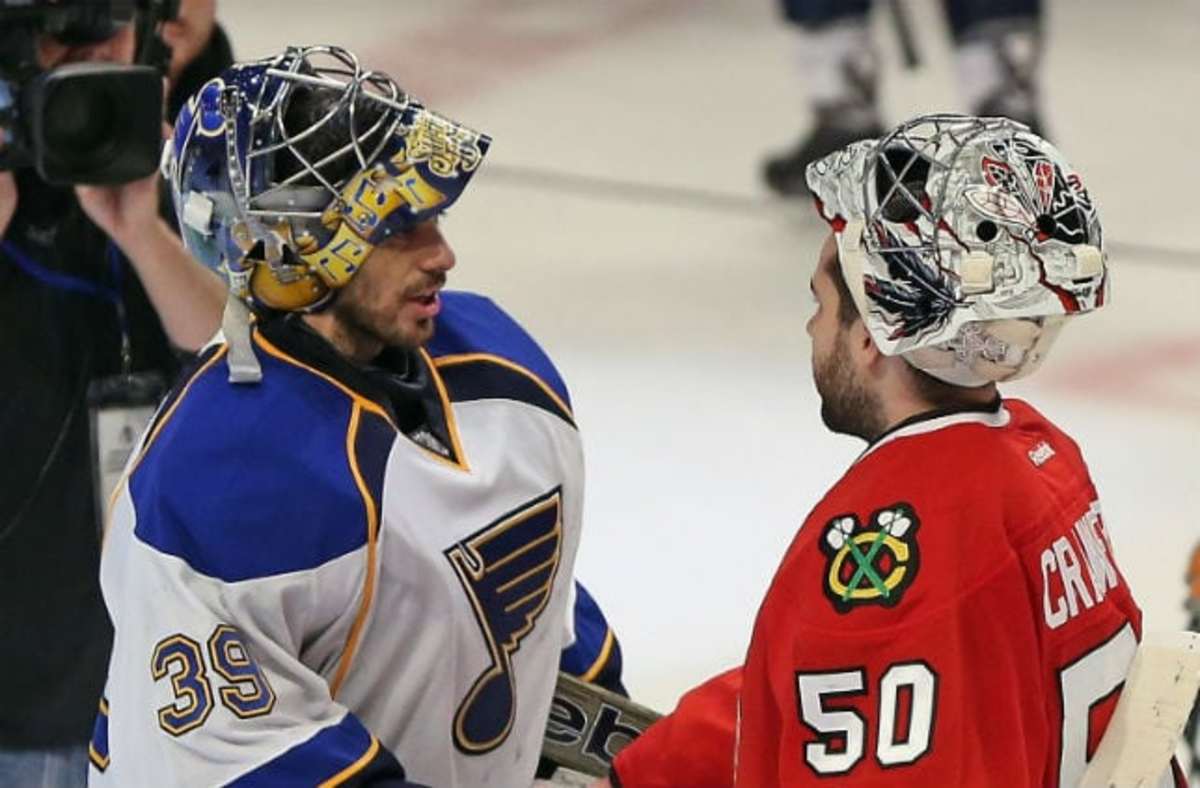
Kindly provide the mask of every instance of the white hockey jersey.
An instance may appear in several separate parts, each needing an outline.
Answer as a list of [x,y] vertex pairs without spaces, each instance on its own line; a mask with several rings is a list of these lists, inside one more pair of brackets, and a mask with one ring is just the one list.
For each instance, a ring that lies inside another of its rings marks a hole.
[[117,493],[103,550],[101,584],[115,628],[114,652],[91,750],[91,786],[350,785],[389,775],[402,786],[396,760],[413,783],[435,786],[529,786],[537,763],[561,650],[569,641],[573,564],[579,537],[582,497],[582,454],[565,387],[548,358],[515,322],[484,297],[445,292],[436,336],[419,355],[429,380],[430,406],[450,456],[425,447],[399,430],[387,402],[371,396],[351,377],[323,367],[256,328],[253,342],[264,373],[261,384],[229,384],[225,345],[216,345],[161,408]]

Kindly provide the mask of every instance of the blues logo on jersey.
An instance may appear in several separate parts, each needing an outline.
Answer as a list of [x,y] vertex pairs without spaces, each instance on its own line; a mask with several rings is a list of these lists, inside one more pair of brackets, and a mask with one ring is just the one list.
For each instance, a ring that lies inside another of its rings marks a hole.
[[454,568],[471,603],[492,663],[479,675],[456,711],[452,737],[458,750],[468,753],[487,753],[504,743],[515,717],[515,687],[511,659],[547,604],[562,555],[563,538],[561,488],[556,488],[544,496],[503,517],[447,550],[445,555]]

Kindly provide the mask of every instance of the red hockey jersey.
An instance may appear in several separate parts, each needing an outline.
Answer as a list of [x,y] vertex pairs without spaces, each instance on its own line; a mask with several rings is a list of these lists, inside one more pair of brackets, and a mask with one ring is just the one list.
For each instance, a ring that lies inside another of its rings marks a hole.
[[[1140,613],[1116,565],[1093,485],[1076,444],[1026,403],[1008,399],[990,411],[938,415],[903,424],[869,448],[814,509],[790,547],[759,610],[745,664],[687,693],[675,709],[617,757],[613,780],[624,788],[834,785],[873,786],[1076,786],[1107,725],[1140,637]],[[1166,763],[1162,786],[1175,784]]]

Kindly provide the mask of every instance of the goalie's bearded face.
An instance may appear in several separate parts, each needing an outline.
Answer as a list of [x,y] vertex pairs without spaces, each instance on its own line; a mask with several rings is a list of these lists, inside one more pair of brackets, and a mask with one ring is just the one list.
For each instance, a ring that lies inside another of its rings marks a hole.
[[433,334],[435,317],[440,310],[439,292],[446,283],[447,273],[455,264],[455,255],[441,233],[437,220],[433,219],[420,224],[404,234],[392,236],[373,250],[360,269],[338,295],[330,310],[343,329],[356,334],[356,346],[373,349],[376,353],[385,346],[414,349],[424,344]]
[[806,325],[812,346],[812,367],[815,386],[820,397],[822,422],[833,432],[852,435],[871,441],[883,431],[883,410],[879,397],[866,383],[866,372],[859,368],[851,348],[852,327],[862,322],[856,315],[849,323],[845,318],[847,311],[842,309],[842,299],[849,296],[844,287],[839,289],[836,277],[840,277],[835,238],[831,233],[822,247],[818,264],[809,284],[818,308]]

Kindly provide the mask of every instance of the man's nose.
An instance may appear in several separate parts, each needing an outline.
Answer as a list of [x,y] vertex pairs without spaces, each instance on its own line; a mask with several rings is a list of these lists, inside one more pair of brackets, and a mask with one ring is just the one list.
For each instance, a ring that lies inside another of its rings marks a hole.
[[456,264],[456,257],[454,251],[444,240],[440,240],[434,247],[426,266],[427,270],[434,271],[445,272],[451,270]]
[[435,226],[430,228],[431,237],[427,246],[427,254],[423,256],[421,268],[430,273],[438,272],[443,273],[453,268],[456,263],[455,253],[438,228]]

